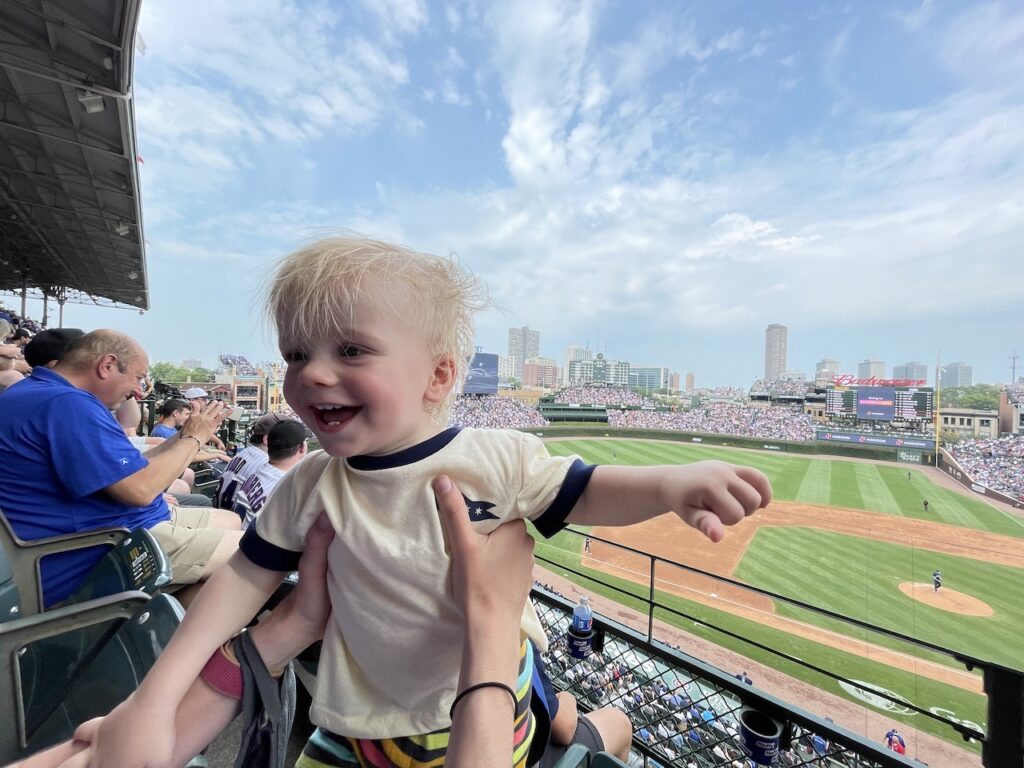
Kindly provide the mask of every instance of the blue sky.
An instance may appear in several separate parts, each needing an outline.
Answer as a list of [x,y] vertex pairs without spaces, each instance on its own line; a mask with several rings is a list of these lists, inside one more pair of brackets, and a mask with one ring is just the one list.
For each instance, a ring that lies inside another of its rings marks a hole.
[[695,372],[698,385],[747,384],[762,372],[764,327],[775,321],[790,326],[790,367],[811,372],[819,357],[837,357],[848,372],[867,356],[889,362],[967,360],[981,381],[1008,381],[1010,353],[1024,350],[1024,16],[1020,2],[679,3],[671,2],[329,2],[144,0],[140,30],[147,52],[136,59],[135,96],[152,309],[148,314],[68,306],[66,325],[120,327],[143,341],[154,359],[200,358],[210,365],[221,351],[263,360],[275,354],[252,293],[273,260],[318,233],[349,229],[457,258],[487,281],[497,305],[478,320],[478,344],[503,354],[507,327],[527,324],[541,331],[542,353],[559,359],[566,344],[588,342],[611,357]]

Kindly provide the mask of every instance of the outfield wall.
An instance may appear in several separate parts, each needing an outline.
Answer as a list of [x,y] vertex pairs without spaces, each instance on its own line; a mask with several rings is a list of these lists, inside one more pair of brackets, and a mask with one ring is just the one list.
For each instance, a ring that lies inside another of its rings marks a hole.
[[1024,509],[1024,501],[993,490],[975,481],[958,463],[944,447],[940,452],[940,468],[959,484],[976,494],[993,499],[1009,505],[1017,509]]
[[[898,449],[894,447],[874,446],[859,444],[831,443],[820,441],[797,442],[718,434],[696,433],[679,431],[630,428],[611,428],[606,425],[596,426],[581,425],[563,426],[554,425],[546,427],[532,427],[521,430],[540,436],[555,438],[571,438],[575,437],[592,438],[614,437],[637,439],[652,439],[694,444],[700,444],[810,455],[823,455],[842,456],[894,462],[898,461]],[[934,464],[935,456],[933,451],[923,451],[922,456],[923,464]]]

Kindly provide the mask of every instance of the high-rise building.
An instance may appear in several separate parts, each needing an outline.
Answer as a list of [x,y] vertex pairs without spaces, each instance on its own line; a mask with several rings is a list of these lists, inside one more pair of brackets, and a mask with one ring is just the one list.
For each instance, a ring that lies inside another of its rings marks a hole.
[[872,377],[884,379],[886,374],[886,365],[884,361],[871,359],[867,359],[858,364],[858,378],[872,378]]
[[592,356],[591,349],[574,345],[569,345],[565,350],[562,370],[563,376],[563,384],[569,385],[570,367],[571,363],[582,360],[591,360]]
[[680,374],[676,372],[672,372],[670,376],[669,383],[669,388],[672,393],[678,393],[680,389]]
[[593,360],[578,360],[570,363],[569,381],[573,384],[602,384],[620,386],[629,386],[629,363],[608,360],[599,352]]
[[928,365],[918,362],[907,362],[906,364],[894,366],[893,371],[893,379],[916,380],[923,380],[927,381],[928,375]]
[[507,381],[515,377],[515,358],[504,355],[499,355],[498,362],[498,375],[499,381]]
[[539,331],[531,330],[527,325],[520,328],[509,328],[508,333],[508,356],[515,358],[515,376],[521,379],[523,362],[530,358],[540,357]]
[[670,387],[671,371],[666,367],[643,366],[629,364],[629,386],[650,390],[656,390]]
[[823,358],[817,362],[815,370],[815,377],[816,381],[823,378],[830,380],[834,376],[839,374],[840,370],[840,361],[830,358]]
[[685,391],[688,393],[693,393],[695,390],[695,376],[693,372],[687,372],[685,379]]
[[787,367],[787,348],[788,328],[780,324],[770,324],[767,328],[765,334],[765,380],[778,379]]
[[941,387],[967,387],[972,386],[973,380],[973,370],[972,366],[964,362],[952,362],[943,366],[943,371],[941,377]]
[[523,365],[523,371],[522,382],[523,386],[553,388],[558,384],[558,370],[557,361],[551,358],[534,357],[526,360]]

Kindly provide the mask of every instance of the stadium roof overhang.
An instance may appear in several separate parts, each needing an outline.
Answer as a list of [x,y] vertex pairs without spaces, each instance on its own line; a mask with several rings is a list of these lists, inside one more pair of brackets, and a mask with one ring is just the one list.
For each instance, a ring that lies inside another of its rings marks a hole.
[[140,202],[132,91],[134,43],[141,0],[3,0],[0,4],[0,291],[36,290],[61,300],[77,299],[149,309],[149,303]]

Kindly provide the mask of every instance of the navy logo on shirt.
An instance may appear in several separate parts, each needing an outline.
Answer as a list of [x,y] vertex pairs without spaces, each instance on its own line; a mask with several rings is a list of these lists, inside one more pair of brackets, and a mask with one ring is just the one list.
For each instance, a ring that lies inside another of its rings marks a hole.
[[472,500],[463,493],[463,497],[468,509],[470,522],[479,522],[490,519],[497,520],[498,516],[490,512],[496,505],[486,501],[480,501]]

